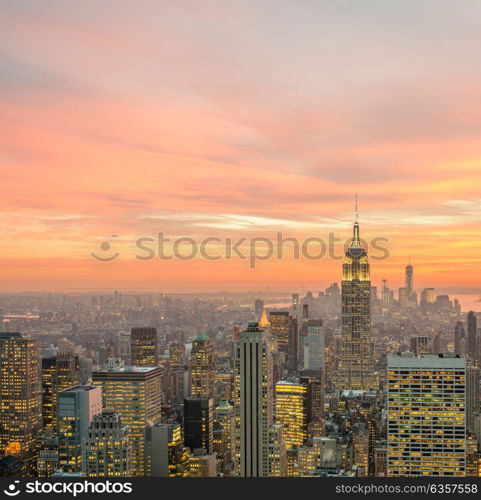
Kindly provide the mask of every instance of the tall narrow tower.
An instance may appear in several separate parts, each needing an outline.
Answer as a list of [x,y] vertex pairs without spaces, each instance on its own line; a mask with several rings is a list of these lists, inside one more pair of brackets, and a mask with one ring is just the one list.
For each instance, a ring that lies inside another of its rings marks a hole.
[[343,266],[342,289],[342,335],[343,341],[339,366],[338,389],[351,390],[355,389],[366,390],[372,388],[372,364],[370,326],[370,291],[371,287],[370,274],[367,251],[363,248],[360,238],[356,199],[356,218],[353,229],[353,240],[345,255]]
[[272,368],[269,348],[264,338],[264,333],[257,323],[249,323],[246,331],[242,333],[236,349],[235,392],[236,444],[235,463],[237,476],[246,477],[267,477],[269,470],[269,431],[272,420]]
[[42,428],[40,380],[40,371],[37,340],[23,336],[19,333],[0,333],[0,456],[13,455],[28,463],[30,470],[37,451],[37,440]]
[[410,300],[413,293],[413,267],[409,260],[409,264],[406,266],[405,271],[405,284],[407,292],[408,297]]
[[466,349],[466,353],[469,359],[475,364],[478,362],[477,357],[477,321],[476,314],[472,311],[470,311],[467,316]]
[[215,376],[214,353],[214,349],[211,341],[206,334],[201,332],[193,342],[191,357],[191,396],[197,398],[213,398],[215,390]]

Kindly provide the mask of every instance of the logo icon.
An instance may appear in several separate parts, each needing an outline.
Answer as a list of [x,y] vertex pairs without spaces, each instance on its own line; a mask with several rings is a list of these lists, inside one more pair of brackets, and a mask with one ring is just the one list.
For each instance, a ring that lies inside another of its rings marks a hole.
[[17,480],[12,483],[4,490],[4,493],[8,496],[12,496],[10,497],[16,496],[21,492],[19,491],[21,490],[17,489],[17,484],[19,484],[19,481]]
[[[111,243],[108,241],[103,241],[100,245],[100,249],[103,253],[103,255],[99,255],[95,252],[91,252],[91,255],[95,260],[106,263],[107,262],[111,262],[119,257],[120,253],[118,252],[111,255],[106,255],[111,249]],[[119,235],[110,235],[110,238],[117,238],[120,236]]]

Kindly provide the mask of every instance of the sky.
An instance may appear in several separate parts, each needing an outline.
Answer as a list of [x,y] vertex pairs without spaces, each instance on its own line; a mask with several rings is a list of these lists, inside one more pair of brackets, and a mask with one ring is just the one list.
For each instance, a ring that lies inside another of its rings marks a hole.
[[[383,237],[390,256],[371,262],[374,285],[386,278],[395,287],[403,285],[403,268],[411,257],[417,290],[429,286],[480,295],[481,149],[481,67],[479,60],[481,13],[478,0],[433,0],[393,2],[370,0],[236,0],[130,1],[0,0],[0,165],[2,184],[0,215],[1,291],[119,288],[234,290],[307,287],[316,290],[340,279],[341,261],[333,259],[272,259],[259,262],[254,271],[242,259],[136,260],[135,240],[161,232],[174,238],[272,238],[280,230],[286,237],[327,239],[328,232],[349,239],[354,217],[354,195],[358,194],[361,232],[366,241]],[[103,263],[91,257],[92,252],[102,255],[120,254],[113,262]],[[99,249],[105,240],[111,242],[109,251]]]

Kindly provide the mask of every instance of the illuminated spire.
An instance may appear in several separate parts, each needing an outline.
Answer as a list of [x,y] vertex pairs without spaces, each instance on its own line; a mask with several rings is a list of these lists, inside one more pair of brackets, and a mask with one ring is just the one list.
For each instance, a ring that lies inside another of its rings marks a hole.
[[360,240],[359,228],[359,224],[358,220],[359,218],[357,193],[356,192],[355,199],[355,220],[353,230],[353,240],[351,246],[361,247],[362,246]]
[[270,322],[269,321],[265,310],[263,310],[261,318],[259,322],[259,327],[263,328],[267,328],[270,326]]

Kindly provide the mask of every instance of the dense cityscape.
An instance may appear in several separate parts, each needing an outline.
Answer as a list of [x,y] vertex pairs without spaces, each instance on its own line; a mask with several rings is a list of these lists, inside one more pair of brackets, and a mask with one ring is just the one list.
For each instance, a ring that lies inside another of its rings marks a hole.
[[388,280],[372,284],[368,252],[361,242],[359,221],[355,218],[352,240],[338,273],[343,279],[322,291],[287,294],[279,292],[180,294],[113,292],[105,293],[39,293],[3,294],[0,298],[0,477],[312,477],[481,476],[481,424],[480,395],[481,333],[475,311],[462,311],[458,299],[437,293],[435,288],[416,289],[415,267],[406,260],[405,285],[397,290],[390,289]]

